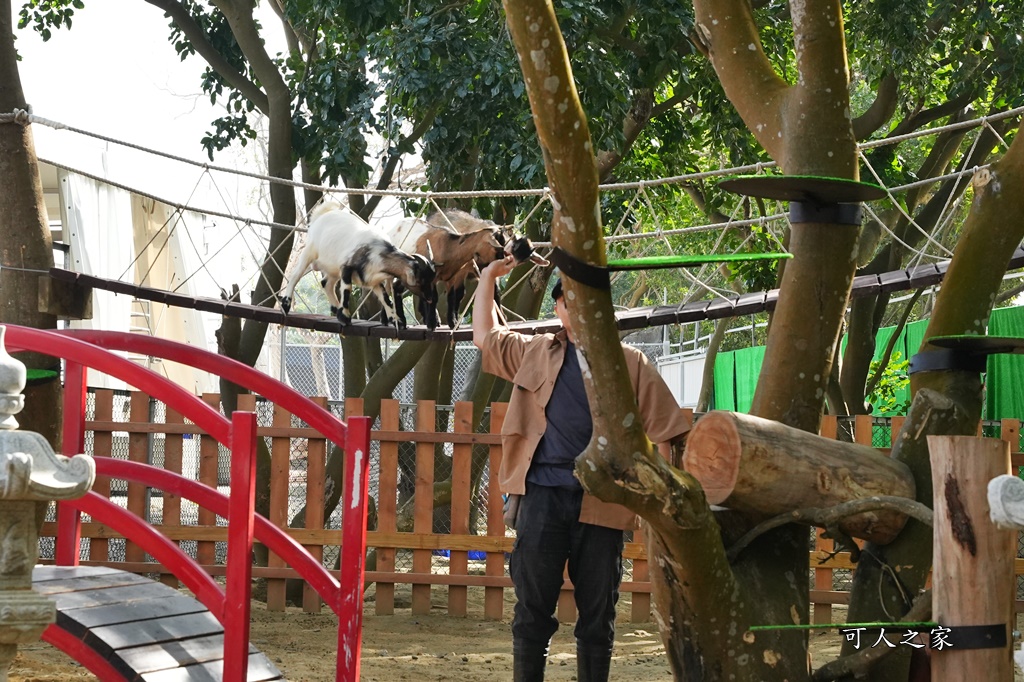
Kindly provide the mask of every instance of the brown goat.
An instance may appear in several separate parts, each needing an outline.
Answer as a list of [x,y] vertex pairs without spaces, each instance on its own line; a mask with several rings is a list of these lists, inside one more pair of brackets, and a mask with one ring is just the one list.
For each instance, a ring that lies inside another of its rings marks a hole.
[[[398,247],[411,253],[426,254],[431,250],[437,271],[436,282],[446,284],[448,305],[447,322],[451,328],[455,328],[458,312],[465,294],[465,282],[470,278],[479,276],[480,269],[505,255],[505,242],[499,226],[476,218],[466,212],[448,209],[443,216],[435,213],[426,220],[411,218],[405,219],[388,230],[388,235]],[[460,229],[455,229],[456,223]]]

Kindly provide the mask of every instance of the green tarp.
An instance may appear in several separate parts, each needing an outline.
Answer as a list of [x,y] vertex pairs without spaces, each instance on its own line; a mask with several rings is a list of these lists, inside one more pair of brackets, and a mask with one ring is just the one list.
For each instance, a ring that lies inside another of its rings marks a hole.
[[765,351],[764,345],[735,351],[736,395],[735,399],[736,411],[745,413],[750,410]]
[[[764,355],[764,346],[718,354],[715,369],[714,409],[744,412],[749,411]],[[986,420],[996,420],[1005,418],[1024,419],[1024,355],[1000,355],[989,358],[986,378],[986,399],[983,415]],[[988,335],[1024,338],[1024,306],[994,310],[989,321]],[[928,325],[928,319],[907,324],[892,350],[900,353],[901,360],[909,360],[919,349]],[[880,358],[895,327],[880,329],[876,340],[875,359]],[[896,394],[897,403],[910,402],[909,384]]]
[[[1009,418],[1020,419],[1024,418],[1024,355],[1002,355],[989,356],[985,388],[986,392],[984,418],[990,420]],[[1024,307],[995,309],[990,317],[988,335],[993,336],[1003,336],[1024,338]]]
[[714,387],[712,408],[717,410],[736,411],[735,360],[735,351],[730,351],[717,354],[714,369]]

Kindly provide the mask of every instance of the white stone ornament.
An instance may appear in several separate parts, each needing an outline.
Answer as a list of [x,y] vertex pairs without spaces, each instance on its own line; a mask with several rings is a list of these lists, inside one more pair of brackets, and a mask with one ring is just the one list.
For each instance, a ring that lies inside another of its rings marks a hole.
[[1015,530],[1024,529],[1024,480],[1012,475],[1001,475],[992,479],[988,484],[987,493],[991,520],[1000,530]]
[[32,569],[38,557],[37,520],[42,518],[41,511],[53,500],[67,500],[80,497],[89,491],[95,478],[95,464],[91,457],[79,454],[71,458],[55,454],[49,443],[38,433],[19,431],[15,415],[24,408],[23,390],[26,380],[26,366],[7,353],[4,343],[5,327],[0,324],[0,679],[6,680],[8,667],[16,652],[18,644],[37,641],[46,627],[55,620],[55,603],[32,590]]

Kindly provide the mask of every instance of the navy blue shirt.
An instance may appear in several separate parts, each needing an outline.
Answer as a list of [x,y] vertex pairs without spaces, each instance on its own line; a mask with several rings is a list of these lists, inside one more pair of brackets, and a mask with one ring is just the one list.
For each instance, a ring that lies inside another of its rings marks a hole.
[[528,482],[551,487],[565,487],[581,489],[581,483],[573,476],[574,461],[589,443],[592,433],[592,419],[576,348],[570,341],[567,345],[565,356],[546,408],[547,428],[536,448],[527,477]]

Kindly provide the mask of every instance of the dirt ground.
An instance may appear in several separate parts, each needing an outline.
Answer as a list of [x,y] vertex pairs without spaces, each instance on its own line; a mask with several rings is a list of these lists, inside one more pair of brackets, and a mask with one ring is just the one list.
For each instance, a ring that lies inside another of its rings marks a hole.
[[[456,680],[460,682],[488,682],[512,679],[510,619],[512,612],[512,599],[506,600],[505,617],[500,621],[483,620],[483,588],[469,588],[470,609],[468,618],[452,618],[445,615],[446,591],[434,587],[434,611],[429,615],[411,615],[407,594],[396,588],[396,613],[391,616],[375,616],[371,588],[364,613],[362,681],[373,682]],[[338,621],[331,615],[309,615],[294,607],[283,613],[267,612],[263,603],[253,601],[251,643],[269,656],[291,682],[322,682],[333,679]],[[670,682],[672,678],[655,623],[629,624],[630,594],[623,594],[611,673],[612,679],[652,682]],[[22,646],[10,672],[9,680],[29,682],[78,682],[97,679],[64,654],[43,643]],[[552,643],[546,679],[554,682],[576,680],[575,648],[571,624],[562,624]],[[841,641],[837,631],[816,631],[811,637],[814,666],[820,665],[837,655]]]

